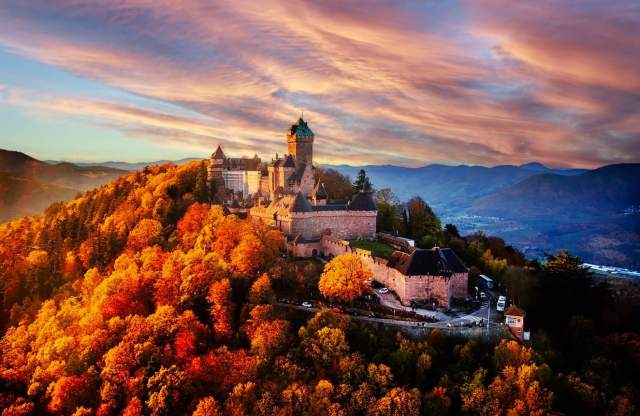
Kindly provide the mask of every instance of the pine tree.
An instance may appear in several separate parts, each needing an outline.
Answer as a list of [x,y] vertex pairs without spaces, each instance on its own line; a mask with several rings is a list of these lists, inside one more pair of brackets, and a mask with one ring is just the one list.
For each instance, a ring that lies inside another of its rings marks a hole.
[[202,203],[209,203],[209,188],[207,182],[207,171],[206,167],[205,162],[202,162],[198,171],[195,184],[194,192],[194,196],[197,202]]
[[359,172],[356,180],[353,184],[353,189],[355,193],[360,192],[367,192],[371,191],[372,187],[370,180],[367,176],[365,170],[361,169]]

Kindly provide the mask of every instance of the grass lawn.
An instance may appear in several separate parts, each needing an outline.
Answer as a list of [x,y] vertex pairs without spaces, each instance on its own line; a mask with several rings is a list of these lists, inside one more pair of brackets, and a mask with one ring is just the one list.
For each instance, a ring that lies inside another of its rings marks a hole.
[[368,250],[372,252],[374,256],[383,258],[388,259],[395,250],[394,248],[384,243],[379,241],[367,240],[349,240],[350,245],[353,247]]

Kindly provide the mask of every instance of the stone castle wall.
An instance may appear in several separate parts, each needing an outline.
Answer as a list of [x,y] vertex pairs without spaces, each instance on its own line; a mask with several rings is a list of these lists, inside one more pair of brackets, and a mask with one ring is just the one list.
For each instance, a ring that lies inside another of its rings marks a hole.
[[271,226],[294,238],[299,235],[306,240],[319,240],[326,230],[330,230],[334,237],[340,239],[370,239],[375,238],[377,213],[373,211],[356,211],[346,210],[334,211],[294,212],[288,212],[279,214],[266,207],[255,207],[250,210],[250,215],[261,220]]
[[374,211],[353,211],[346,210],[342,211],[317,211],[306,213],[291,213],[290,235],[295,236],[300,235],[305,239],[319,239],[326,230],[330,229],[333,236],[340,239],[370,239],[374,238],[376,230],[376,219],[377,213]]
[[451,287],[452,297],[457,298],[466,298],[468,294],[468,272],[464,273],[456,273],[452,275],[451,282]]

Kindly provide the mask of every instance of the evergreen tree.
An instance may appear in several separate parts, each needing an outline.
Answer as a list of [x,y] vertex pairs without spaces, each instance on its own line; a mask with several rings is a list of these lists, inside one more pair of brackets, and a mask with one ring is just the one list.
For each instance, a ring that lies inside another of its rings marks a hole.
[[209,195],[210,202],[214,202],[214,198],[216,197],[217,191],[217,186],[216,182],[212,177],[212,180],[208,183],[208,187]]
[[209,187],[207,181],[207,171],[206,167],[205,162],[202,162],[198,171],[196,178],[195,186],[194,191],[194,197],[197,202],[202,203],[209,203]]
[[417,241],[421,240],[426,236],[432,236],[437,237],[441,232],[441,223],[429,205],[420,197],[414,197],[407,202],[409,232],[409,236]]
[[354,193],[361,192],[369,192],[372,190],[372,186],[370,180],[366,174],[365,170],[361,169],[358,174],[357,178],[353,184]]
[[454,224],[446,224],[444,230],[447,235],[447,236],[451,237],[460,238],[459,230],[457,228]]

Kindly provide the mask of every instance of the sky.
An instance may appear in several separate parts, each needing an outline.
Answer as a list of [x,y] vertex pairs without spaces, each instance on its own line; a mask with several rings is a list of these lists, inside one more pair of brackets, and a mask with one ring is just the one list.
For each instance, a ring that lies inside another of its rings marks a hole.
[[492,165],[539,162],[558,167],[595,167],[615,163],[640,162],[640,4],[637,0],[525,1],[499,0],[339,1],[262,0],[258,1],[148,0],[77,1],[73,0],[0,0],[0,148],[22,151],[42,160],[95,161],[113,160],[134,162],[208,156],[219,143],[232,156],[259,154],[266,158],[286,152],[285,131],[302,113],[315,133],[314,159],[320,163],[420,166],[432,163]]

